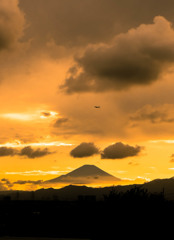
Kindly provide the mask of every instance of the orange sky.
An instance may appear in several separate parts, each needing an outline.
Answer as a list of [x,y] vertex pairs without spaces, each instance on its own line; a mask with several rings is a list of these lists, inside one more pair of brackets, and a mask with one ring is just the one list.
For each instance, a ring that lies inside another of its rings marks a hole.
[[[121,2],[116,0],[75,0],[71,1],[51,0],[1,0],[0,5],[0,130],[0,162],[1,166],[0,175],[0,189],[34,189],[40,187],[33,181],[42,180],[47,180],[69,172],[85,164],[93,164],[113,175],[122,179],[131,180],[146,181],[158,178],[168,178],[174,176],[174,102],[173,92],[174,86],[174,16],[174,3],[169,0],[164,1],[150,0],[140,4],[138,0],[125,0]],[[34,183],[20,185],[12,183],[19,180],[32,181]],[[79,146],[78,151],[82,151],[82,155],[74,155],[70,152]],[[93,143],[91,147],[97,151],[86,156],[86,152],[90,152],[89,143]],[[81,143],[86,143],[85,147],[81,150]],[[100,105],[98,109],[94,107]]]

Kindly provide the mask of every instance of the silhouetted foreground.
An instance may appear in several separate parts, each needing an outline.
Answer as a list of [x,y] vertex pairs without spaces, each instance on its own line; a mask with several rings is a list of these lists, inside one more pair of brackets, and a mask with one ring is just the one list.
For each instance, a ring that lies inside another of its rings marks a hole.
[[78,201],[60,201],[56,200],[48,201],[39,201],[35,200],[31,201],[13,201],[7,197],[3,200],[0,201],[0,236],[36,237],[78,238],[99,239],[118,239],[126,237],[132,237],[141,239],[143,237],[154,237],[155,239],[160,236],[166,237],[171,229],[173,232],[174,201],[168,201],[164,198],[163,193],[159,194],[149,194],[146,190],[135,187],[123,193],[119,192],[117,193],[114,189],[108,194],[104,196],[103,201],[96,201],[95,196],[79,196]]

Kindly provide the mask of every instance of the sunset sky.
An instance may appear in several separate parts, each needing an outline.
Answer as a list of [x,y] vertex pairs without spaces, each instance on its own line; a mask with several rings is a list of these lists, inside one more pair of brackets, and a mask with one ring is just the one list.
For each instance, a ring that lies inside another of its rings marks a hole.
[[0,0],[0,167],[0,190],[15,189],[33,189],[41,187],[38,183],[69,172],[85,164],[95,165],[113,175],[122,179],[145,181],[161,178],[169,178],[174,176],[174,1],[170,0],[68,0]]

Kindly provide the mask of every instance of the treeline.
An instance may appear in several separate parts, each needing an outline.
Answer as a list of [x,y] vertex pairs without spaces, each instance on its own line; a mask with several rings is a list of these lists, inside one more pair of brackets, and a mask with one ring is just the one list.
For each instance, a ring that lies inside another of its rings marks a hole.
[[116,203],[120,202],[123,204],[129,203],[134,204],[141,204],[146,203],[146,204],[150,203],[154,203],[167,204],[170,202],[166,200],[164,196],[164,190],[160,193],[152,193],[145,189],[138,186],[136,186],[124,192],[117,191],[117,189],[113,187],[111,191],[110,191],[108,195],[104,195],[104,201],[107,202],[111,202]]
[[7,197],[5,201],[0,201],[0,236],[33,237],[71,238],[105,239],[108,240],[123,238],[130,237],[138,238],[153,236],[156,238],[158,235],[163,236],[170,232],[170,229],[173,229],[173,225],[174,203],[165,199],[163,192],[159,194],[152,194],[145,190],[138,187],[135,187],[123,193],[118,192],[113,188],[110,193],[104,196],[103,201],[95,201],[95,197],[87,197],[87,198],[80,196],[77,201],[60,201],[56,200],[52,201],[10,201]]

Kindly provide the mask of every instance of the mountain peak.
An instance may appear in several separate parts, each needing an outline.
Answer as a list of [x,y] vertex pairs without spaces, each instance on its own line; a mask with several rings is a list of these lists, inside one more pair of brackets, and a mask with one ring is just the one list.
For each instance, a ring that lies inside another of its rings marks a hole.
[[85,164],[82,166],[80,167],[97,167],[95,165]]
[[113,176],[104,171],[98,167],[94,165],[84,165],[80,167],[67,174],[69,176],[81,177],[90,176],[110,176],[114,177]]
[[94,165],[92,165],[86,164],[76,169],[65,175],[63,175],[57,178],[52,179],[47,181],[47,183],[59,183],[64,182],[72,184],[76,183],[79,184],[85,184],[95,182],[107,182],[107,181],[111,182],[120,181],[121,179],[115,177],[108,173],[104,171],[98,167]]

